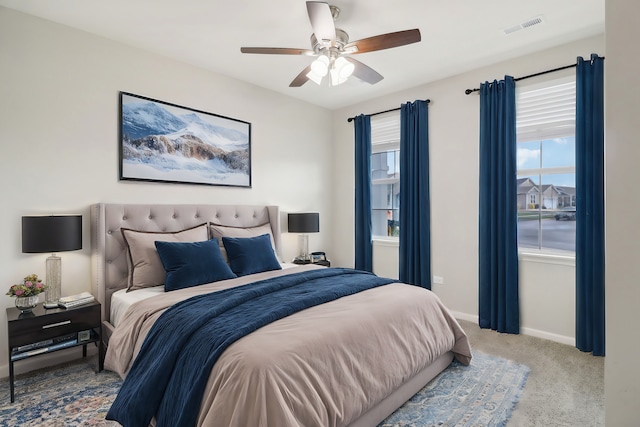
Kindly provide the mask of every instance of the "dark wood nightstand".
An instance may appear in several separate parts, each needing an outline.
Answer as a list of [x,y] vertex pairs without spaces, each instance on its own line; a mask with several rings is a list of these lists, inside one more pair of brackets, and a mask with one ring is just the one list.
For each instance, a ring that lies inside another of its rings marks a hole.
[[94,343],[99,346],[98,357],[98,373],[103,369],[104,355],[101,337],[101,304],[95,301],[87,304],[68,309],[60,308],[44,309],[41,304],[34,308],[31,313],[22,313],[15,307],[7,308],[10,387],[11,402],[14,403],[14,363],[31,357],[81,345],[83,349],[83,357],[86,357],[86,344]]

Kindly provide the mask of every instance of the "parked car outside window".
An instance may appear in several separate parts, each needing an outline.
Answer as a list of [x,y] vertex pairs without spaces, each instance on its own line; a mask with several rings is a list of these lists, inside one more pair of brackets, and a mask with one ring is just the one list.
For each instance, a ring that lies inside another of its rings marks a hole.
[[555,219],[559,221],[565,220],[566,221],[573,221],[577,220],[575,215],[576,213],[575,209],[571,209],[561,212],[560,212],[555,215]]

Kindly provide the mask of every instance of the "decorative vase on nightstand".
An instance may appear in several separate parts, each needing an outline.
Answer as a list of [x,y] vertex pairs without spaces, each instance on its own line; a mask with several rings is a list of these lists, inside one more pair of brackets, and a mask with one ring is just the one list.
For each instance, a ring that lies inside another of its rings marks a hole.
[[21,297],[15,297],[15,306],[23,313],[27,313],[31,312],[34,307],[38,304],[38,295],[31,295],[33,296]]
[[46,290],[47,286],[39,279],[37,275],[33,274],[27,276],[23,279],[23,283],[12,285],[7,293],[10,297],[15,297],[15,306],[24,313],[29,313],[38,303],[38,295]]

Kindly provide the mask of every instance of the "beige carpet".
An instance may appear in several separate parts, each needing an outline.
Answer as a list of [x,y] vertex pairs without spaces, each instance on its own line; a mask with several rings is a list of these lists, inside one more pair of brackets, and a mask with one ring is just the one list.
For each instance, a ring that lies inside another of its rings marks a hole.
[[584,353],[574,347],[530,336],[505,334],[479,328],[477,324],[466,321],[459,321],[469,336],[473,348],[484,353],[509,359],[528,366],[530,371],[526,386],[506,427],[578,427],[595,427],[604,426],[604,358]]

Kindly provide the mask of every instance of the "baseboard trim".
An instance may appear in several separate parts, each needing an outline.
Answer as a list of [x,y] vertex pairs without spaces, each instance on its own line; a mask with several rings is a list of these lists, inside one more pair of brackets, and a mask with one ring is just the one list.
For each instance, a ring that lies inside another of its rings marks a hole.
[[575,337],[565,336],[535,329],[531,328],[521,327],[521,332],[522,334],[544,339],[572,346],[575,346]]
[[[75,360],[82,357],[82,347],[80,346],[57,351],[52,353],[40,355],[26,359],[23,359],[14,363],[14,375],[18,375],[38,369],[63,363]],[[8,363],[0,366],[0,378],[5,379],[9,378],[9,368]],[[89,357],[97,354],[97,348],[93,345],[87,345],[87,357]]]
[[472,322],[477,324],[478,322],[478,316],[454,311],[450,311],[456,319],[459,319]]
[[[572,346],[575,346],[575,337],[565,336],[549,332],[527,327],[521,327],[520,332],[524,335],[526,335],[544,339]],[[452,314],[458,319],[472,322],[476,324],[478,323],[478,316],[466,313],[452,311]]]

